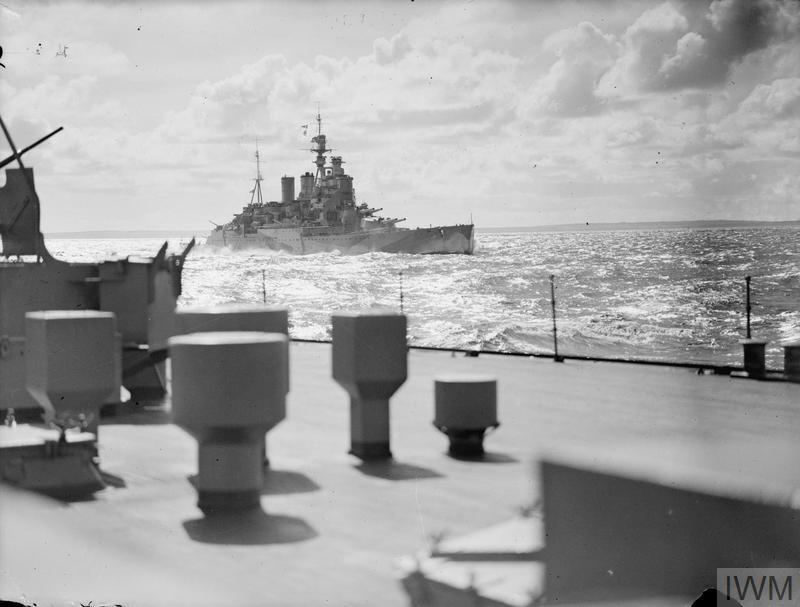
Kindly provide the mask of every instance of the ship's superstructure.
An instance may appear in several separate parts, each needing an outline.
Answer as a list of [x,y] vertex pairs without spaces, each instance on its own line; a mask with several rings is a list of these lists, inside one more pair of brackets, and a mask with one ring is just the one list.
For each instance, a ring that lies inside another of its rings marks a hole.
[[[13,153],[0,163],[0,169],[15,161],[20,167],[5,169],[5,183],[0,189],[0,419],[6,420],[0,430],[0,479],[47,492],[73,494],[84,491],[91,492],[103,486],[93,466],[96,436],[93,432],[83,432],[65,445],[65,436],[50,429],[15,422],[42,422],[42,405],[30,393],[26,377],[26,359],[30,358],[26,325],[26,314],[37,310],[113,312],[120,341],[119,378],[133,402],[158,400],[166,394],[165,362],[177,299],[181,293],[183,264],[194,243],[193,239],[180,255],[168,254],[166,241],[155,257],[116,259],[93,263],[76,263],[56,259],[48,252],[40,227],[40,202],[35,188],[33,168],[23,165],[22,155],[62,129],[57,130],[22,150],[17,150],[1,118],[0,126]],[[106,401],[104,409],[112,411],[124,400],[121,389]]]
[[260,156],[256,149],[257,172],[250,202],[226,225],[217,225],[208,238],[206,244],[234,248],[272,248],[297,253],[307,253],[336,250],[349,253],[359,253],[371,251],[421,253],[472,253],[474,245],[472,224],[412,229],[396,227],[406,218],[386,218],[376,215],[381,209],[357,202],[352,177],[344,171],[342,156],[331,156],[329,164],[327,153],[334,151],[328,148],[326,135],[322,133],[321,116],[317,113],[317,134],[312,138],[315,173],[307,172],[300,177],[300,192],[295,194],[295,177],[287,176],[281,177],[281,201],[266,202],[262,199]]

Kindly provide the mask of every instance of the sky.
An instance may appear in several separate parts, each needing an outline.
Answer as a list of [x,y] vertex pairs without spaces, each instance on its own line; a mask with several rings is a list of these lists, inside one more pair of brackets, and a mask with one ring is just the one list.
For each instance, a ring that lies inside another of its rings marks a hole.
[[800,220],[800,3],[795,0],[428,1],[40,2],[1,0],[0,5],[0,112],[20,149],[62,125],[64,130],[23,158],[34,169],[45,232],[89,230],[195,230],[200,234],[227,220],[250,200],[258,145],[266,198],[280,199],[280,176],[313,171],[310,143],[318,106],[329,145],[344,160],[360,201],[384,209],[383,216],[407,218],[407,227],[473,222],[479,227],[508,227],[576,223],[700,220]]

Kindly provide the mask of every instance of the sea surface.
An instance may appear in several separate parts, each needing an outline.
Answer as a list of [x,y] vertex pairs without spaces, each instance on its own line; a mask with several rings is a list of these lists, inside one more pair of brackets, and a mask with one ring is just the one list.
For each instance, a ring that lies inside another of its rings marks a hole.
[[[408,315],[410,345],[532,353],[554,352],[550,278],[553,274],[559,354],[735,366],[743,364],[739,342],[746,334],[745,276],[751,276],[752,337],[767,340],[767,365],[773,369],[783,368],[781,344],[800,339],[800,228],[794,227],[486,233],[478,231],[475,255],[436,256],[376,253],[353,256],[331,253],[299,256],[270,252],[234,252],[197,248],[187,257],[180,307],[236,302],[289,306],[292,338],[330,340],[330,316],[334,311],[381,307],[401,309]],[[155,255],[164,239],[117,238],[113,239],[47,239],[48,247],[57,258],[73,261],[97,261],[102,259]],[[189,238],[169,238],[170,250],[180,251]]]

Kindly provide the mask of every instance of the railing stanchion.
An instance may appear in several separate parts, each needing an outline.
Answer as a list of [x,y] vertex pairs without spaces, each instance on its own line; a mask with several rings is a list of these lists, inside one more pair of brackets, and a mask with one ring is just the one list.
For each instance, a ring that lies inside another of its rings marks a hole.
[[763,378],[766,374],[766,370],[765,353],[767,341],[765,340],[753,339],[751,335],[751,276],[746,276],[746,338],[739,343],[743,346],[744,362],[744,368],[743,372],[736,371],[731,375],[755,378]]
[[750,295],[751,293],[750,288],[751,276],[745,276],[746,286],[746,338],[751,340],[751,302]]
[[401,269],[399,272],[400,300],[400,313],[403,314],[404,312],[404,301],[403,278],[403,272]]
[[555,300],[555,295],[554,276],[552,273],[549,278],[550,282],[551,298],[551,303],[553,326],[554,353],[553,362],[564,362],[564,358],[558,354],[557,335],[556,315]]

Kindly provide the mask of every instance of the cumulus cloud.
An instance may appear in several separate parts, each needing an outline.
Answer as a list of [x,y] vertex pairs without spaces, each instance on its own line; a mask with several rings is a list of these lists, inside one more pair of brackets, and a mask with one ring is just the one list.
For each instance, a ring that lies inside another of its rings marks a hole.
[[381,65],[385,65],[399,61],[411,51],[412,47],[407,37],[403,32],[394,36],[389,41],[385,38],[380,38],[376,40],[373,46],[373,50],[376,62]]
[[757,85],[735,111],[724,117],[715,127],[716,136],[723,141],[731,141],[747,155],[752,155],[757,149],[759,158],[766,158],[782,156],[796,156],[800,151],[800,131],[797,127],[800,116],[800,78],[787,78]]
[[3,19],[18,21],[22,16],[17,12],[4,5],[0,5],[0,15],[2,15]]
[[762,124],[770,123],[776,120],[787,120],[800,119],[800,78],[777,79],[769,84],[758,84],[741,105],[740,112]]
[[16,125],[11,131],[23,139],[37,139],[56,127],[50,121],[65,113],[84,112],[92,105],[92,92],[97,82],[97,77],[86,75],[75,78],[66,78],[59,75],[48,75],[31,87],[15,87],[4,82],[0,88],[3,99],[3,114],[6,120]]
[[667,82],[673,80],[677,77],[690,80],[702,78],[703,73],[708,54],[708,42],[703,36],[695,32],[688,32],[677,41],[675,54],[664,58],[657,73]]
[[[162,221],[222,220],[246,198],[254,141],[258,136],[268,195],[274,195],[278,173],[297,174],[311,167],[300,125],[312,121],[319,101],[330,145],[346,159],[364,199],[415,222],[447,222],[471,205],[476,212],[490,203],[493,223],[510,225],[508,217],[493,213],[501,208],[525,224],[550,216],[555,224],[584,217],[591,207],[612,199],[618,214],[645,219],[701,215],[713,200],[744,217],[752,208],[744,197],[764,196],[766,210],[770,200],[790,200],[797,181],[776,178],[793,170],[800,150],[800,99],[799,4],[781,0],[745,2],[672,0],[658,4],[614,3],[602,22],[576,2],[539,12],[540,20],[522,19],[523,3],[448,3],[403,26],[386,28],[349,45],[320,46],[318,57],[283,46],[260,46],[256,55],[239,54],[236,62],[190,73],[165,97],[166,74],[188,68],[181,53],[163,55],[171,72],[143,63],[135,46],[119,44],[140,65],[134,70],[120,49],[97,58],[97,70],[70,72],[89,64],[55,59],[34,78],[0,81],[4,118],[9,117],[20,140],[31,141],[63,123],[68,127],[59,138],[51,184],[62,199],[94,191],[98,210],[107,208],[107,189],[114,186],[119,215],[132,225],[148,212]],[[71,42],[70,51],[100,56],[104,49]],[[59,120],[56,124],[23,120],[25,115]],[[144,121],[136,104],[151,104]],[[151,86],[152,96],[130,95]],[[770,190],[765,181],[782,184]],[[736,79],[736,86],[718,86]]]
[[664,91],[718,86],[728,81],[732,68],[750,54],[765,49],[771,45],[792,40],[800,41],[800,4],[791,0],[713,0],[704,12],[697,10],[697,4],[687,3],[676,6],[668,1],[645,12],[622,35],[624,50],[614,66],[604,78],[600,88],[603,94],[611,96],[634,92]]
[[629,112],[611,116],[614,124],[602,132],[602,145],[608,148],[625,147],[649,145],[658,137],[663,128],[653,116],[645,116]]
[[765,48],[772,44],[792,39],[800,39],[800,4],[791,0],[714,0],[709,7],[706,18],[696,25],[700,34],[708,41],[704,52],[696,54],[686,69],[678,69],[665,74],[665,83],[671,88],[677,88],[718,84],[726,81],[733,65],[747,55]]
[[622,37],[623,50],[612,67],[603,77],[598,87],[600,93],[610,96],[618,96],[641,89],[649,89],[655,87],[659,79],[659,72],[665,57],[669,56],[679,40],[688,32],[688,20],[671,4],[667,2],[644,12],[625,32]]
[[560,31],[546,39],[543,45],[545,49],[554,53],[558,59],[550,68],[547,74],[533,85],[530,94],[530,103],[533,109],[556,115],[569,116],[589,115],[598,112],[606,101],[594,93],[600,77],[611,67],[618,52],[617,44],[612,36],[605,34],[590,22],[583,22],[575,27]]
[[[438,39],[415,42],[401,32],[389,40],[382,38],[374,43],[372,53],[354,60],[317,56],[313,65],[298,63],[290,65],[282,55],[270,55],[243,67],[234,75],[215,82],[205,82],[196,88],[187,107],[171,114],[162,127],[165,137],[178,141],[232,141],[250,134],[259,134],[284,145],[293,141],[297,133],[297,109],[304,107],[312,111],[317,101],[322,103],[323,115],[357,138],[379,124],[386,136],[392,136],[396,142],[408,136],[412,130],[422,129],[427,137],[435,138],[458,127],[473,131],[509,118],[515,95],[515,73],[519,60],[506,54],[487,50],[476,51],[462,42],[446,42]],[[367,145],[379,146],[372,136]]]
[[800,176],[791,174],[789,175],[784,174],[771,181],[766,186],[768,193],[773,195],[782,201],[793,204],[797,209],[797,192],[800,191]]
[[187,106],[178,111],[171,112],[159,129],[166,140],[207,143],[225,141],[236,141],[244,137],[275,136],[277,131],[269,126],[282,121],[274,114],[287,107],[295,107],[300,100],[307,104],[310,91],[326,80],[326,73],[330,73],[330,66],[322,61],[323,69],[314,70],[303,64],[289,67],[283,55],[268,55],[252,63],[241,67],[235,74],[217,81],[207,81],[198,85],[192,95]]

